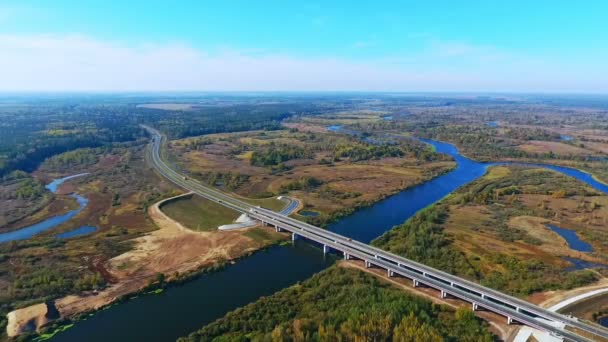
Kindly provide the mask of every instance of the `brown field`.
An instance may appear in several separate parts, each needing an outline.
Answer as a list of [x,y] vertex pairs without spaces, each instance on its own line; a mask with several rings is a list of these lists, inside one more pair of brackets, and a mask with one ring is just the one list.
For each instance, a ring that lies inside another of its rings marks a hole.
[[[255,228],[229,232],[214,231],[210,232],[193,232],[164,214],[159,208],[162,200],[149,208],[149,215],[159,229],[133,240],[134,248],[99,265],[113,282],[110,286],[96,294],[72,295],[56,300],[55,305],[61,317],[69,317],[84,312],[96,310],[111,303],[120,297],[137,291],[148,285],[158,273],[165,273],[168,280],[193,272],[220,262],[232,260],[258,249],[285,237],[269,229]],[[30,324],[36,325],[47,321],[39,316],[47,310],[35,310],[40,304],[11,312],[8,331],[16,335]]]
[[[522,260],[535,259],[559,266],[565,267],[569,264],[562,257],[572,257],[593,262],[608,263],[608,245],[608,196],[598,194],[591,196],[555,196],[547,194],[525,193],[527,191],[539,191],[538,186],[556,190],[561,188],[550,188],[559,185],[561,181],[546,179],[546,185],[528,185],[523,188],[524,193],[519,194],[514,198],[523,208],[514,211],[506,197],[494,205],[466,204],[450,204],[449,209],[449,216],[444,225],[445,230],[453,236],[455,246],[469,255],[477,257],[480,265],[493,264],[483,262],[483,258],[488,255],[488,251],[512,256]],[[570,249],[565,239],[545,225],[550,224],[563,228],[575,230],[580,239],[591,244],[595,250],[591,253],[585,253]],[[518,171],[517,176],[512,176],[513,170],[508,167],[494,167],[481,179],[477,183],[487,184],[512,177],[532,177],[541,170],[533,169]],[[497,234],[496,227],[505,223],[510,228],[521,231],[539,243],[530,243],[520,240],[506,241]],[[570,178],[562,186],[572,191],[588,191],[594,192]]]
[[605,154],[608,154],[608,143],[604,142],[583,142],[584,146],[588,149],[597,152]]
[[552,152],[557,155],[586,155],[593,154],[593,152],[587,149],[570,145],[565,143],[549,141],[530,141],[526,143],[519,146],[520,150],[530,153],[539,153],[539,154]]
[[[342,161],[327,165],[318,164],[321,159],[330,157],[322,151],[315,154],[314,159],[297,159],[284,162],[291,170],[274,174],[267,167],[253,166],[250,162],[252,151],[247,151],[231,156],[230,151],[237,146],[264,146],[270,144],[285,144],[291,146],[303,146],[309,143],[295,137],[306,133],[291,134],[285,131],[265,132],[252,131],[230,134],[218,134],[205,136],[213,142],[197,150],[187,148],[189,142],[198,138],[183,139],[171,142],[171,152],[182,165],[191,172],[218,172],[222,173],[235,172],[249,176],[248,181],[234,190],[237,195],[252,198],[261,193],[280,193],[282,187],[305,177],[310,177],[323,181],[319,189],[291,191],[289,195],[300,199],[306,207],[327,214],[356,204],[373,202],[398,191],[420,183],[453,167],[454,163],[450,161],[420,162],[411,157],[381,159],[356,162]],[[357,193],[349,198],[339,198],[322,193],[321,189],[329,189],[341,193]],[[325,133],[320,135],[329,141],[348,142],[341,134]]]
[[[490,213],[482,206],[464,206],[462,207],[454,206],[450,208],[450,217],[445,226],[446,231],[452,235],[455,239],[454,243],[456,247],[471,256],[476,256],[482,259],[487,256],[488,252],[505,254],[523,259],[527,259],[531,258],[566,267],[567,263],[560,259],[558,254],[550,253],[563,248],[563,239],[548,240],[548,245],[535,246],[518,241],[508,243],[500,239],[494,232],[489,229],[484,229],[484,222],[490,222]],[[554,237],[553,233],[542,225],[532,226],[543,234],[547,234]],[[480,265],[486,265],[488,272],[492,271],[497,266],[491,263],[480,262]],[[521,228],[521,218],[512,220],[517,224],[518,228]],[[572,257],[579,254],[572,250]],[[514,224],[509,221],[509,225]],[[533,232],[531,235],[536,236]]]
[[291,161],[285,164],[297,167],[284,174],[278,175],[269,174],[267,169],[250,165],[247,159],[235,159],[227,158],[225,154],[195,151],[184,154],[189,170],[209,171],[210,170],[227,172],[236,171],[250,175],[249,183],[238,189],[237,194],[248,197],[267,191],[275,193],[279,192],[281,186],[304,177],[312,177],[322,180],[324,185],[343,192],[357,192],[362,193],[359,197],[337,202],[333,199],[324,199],[311,193],[295,192],[292,195],[302,200],[308,205],[327,213],[357,201],[374,201],[386,195],[422,182],[429,178],[428,170],[447,168],[451,167],[451,162],[428,163],[422,166],[415,166],[403,167],[398,165],[404,160],[385,159],[368,163],[348,164],[338,164],[334,166],[316,165],[314,160]]

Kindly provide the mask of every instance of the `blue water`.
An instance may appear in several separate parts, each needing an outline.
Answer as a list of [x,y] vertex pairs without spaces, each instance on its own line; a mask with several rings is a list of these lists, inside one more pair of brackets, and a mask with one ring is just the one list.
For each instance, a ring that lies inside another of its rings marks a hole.
[[569,141],[573,140],[573,137],[568,135],[561,135],[560,138],[562,141]]
[[369,207],[361,209],[350,215],[330,225],[329,229],[333,231],[363,242],[369,242],[395,226],[403,223],[418,211],[438,201],[461,186],[470,182],[484,175],[487,169],[491,164],[475,162],[459,154],[455,146],[447,143],[422,139],[421,140],[433,146],[439,152],[452,156],[457,163],[457,167],[452,171],[422,184],[403,191],[393,196],[387,198]]
[[96,231],[98,227],[90,226],[83,226],[69,231],[58,234],[53,237],[63,239],[71,238],[92,233]]
[[388,121],[393,120],[393,116],[386,116],[382,117],[383,120],[387,120]]
[[592,268],[608,268],[608,265],[587,261],[581,259],[570,257],[563,257],[563,259],[573,264],[572,265],[572,266],[566,269],[566,271],[572,271],[585,269]]
[[500,124],[496,121],[491,121],[487,123],[487,126],[492,127],[498,127],[499,125]]
[[[608,194],[608,185],[598,181],[594,179],[592,175],[586,172],[571,168],[546,164],[527,164],[515,163],[515,165],[523,165],[528,166],[539,167],[556,171],[565,175],[576,178],[576,179],[585,183],[597,190]],[[504,164],[503,162],[499,164]]]
[[297,241],[288,246],[275,246],[247,257],[221,271],[203,275],[180,286],[171,287],[158,295],[144,295],[98,312],[84,321],[80,321],[72,328],[55,336],[51,341],[96,342],[126,342],[137,341],[158,342],[175,341],[178,337],[186,335],[223,316],[228,312],[252,302],[263,296],[267,296],[308,278],[331,265],[335,261],[335,257],[325,255],[309,243]]
[[[159,296],[143,296],[100,312],[55,337],[54,341],[132,341],[136,340],[159,341],[175,340],[178,336],[183,336],[223,316],[229,311],[307,278],[331,264],[329,260],[324,258],[320,250],[305,242],[297,242],[291,247],[273,247],[266,252],[257,253],[219,272],[203,276],[182,286],[172,287]],[[361,209],[331,225],[329,229],[357,240],[369,242],[395,226],[404,222],[421,209],[436,202],[460,187],[482,176],[489,167],[498,163],[480,163],[461,156],[454,145],[436,141],[422,140],[435,147],[438,152],[452,156],[457,163],[456,169],[444,175],[385,199],[369,207]],[[606,191],[605,185],[595,181],[583,172],[566,168],[547,166],[552,169],[579,178],[599,190]],[[581,267],[597,267],[589,264],[582,265],[578,259],[572,260]],[[342,132],[341,128],[333,126],[327,129]]]
[[[55,216],[35,224],[9,232],[0,234],[0,243],[28,239],[35,235],[60,225],[66,222],[78,214],[89,204],[87,199],[75,193],[70,195],[72,197],[77,201],[79,208],[62,215]],[[73,178],[86,175],[86,173],[66,177],[54,180],[45,187],[53,193],[56,193],[58,187],[66,181]]]
[[55,179],[45,186],[45,188],[46,188],[53,193],[56,193],[59,187],[60,186],[65,182],[71,179],[87,175],[90,173],[81,173],[79,174],[72,175],[57,179]]
[[568,229],[561,228],[547,223],[547,227],[561,236],[566,240],[570,248],[577,251],[584,252],[592,252],[593,250],[592,246],[588,243],[581,240],[580,239],[577,234],[576,231]]
[[338,132],[342,130],[342,125],[330,125],[332,126],[328,126],[327,129],[332,132]]
[[606,327],[608,327],[608,316],[604,317],[603,317],[598,320],[598,323],[603,326]]
[[304,210],[298,213],[299,215],[307,217],[317,217],[321,214],[319,213],[314,211]]

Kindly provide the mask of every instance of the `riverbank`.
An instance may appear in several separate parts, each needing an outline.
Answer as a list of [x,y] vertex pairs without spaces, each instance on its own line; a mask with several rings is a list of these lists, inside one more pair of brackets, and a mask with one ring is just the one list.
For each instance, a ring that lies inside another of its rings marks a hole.
[[[304,242],[292,246],[271,248],[267,253],[258,253],[220,271],[167,291],[159,296],[144,296],[104,311],[56,337],[57,341],[79,341],[97,332],[111,334],[114,341],[126,341],[144,338],[151,341],[164,341],[182,336],[224,316],[228,312],[307,278],[326,267],[324,256],[320,251]],[[398,224],[402,223],[421,209],[441,199],[459,187],[486,174],[486,164],[477,163],[460,156],[454,146],[435,142],[438,151],[455,156],[459,166],[451,172],[382,200],[369,207],[363,208],[329,226],[330,230],[364,242],[369,241]],[[164,322],[154,313],[160,310],[173,316],[162,315]],[[157,322],[158,326],[151,326],[150,322]],[[244,281],[248,286],[241,286]]]
[[[189,230],[163,213],[159,208],[163,203],[190,194],[185,194],[160,201],[151,206],[148,211],[150,218],[160,228],[144,236],[134,239],[134,249],[113,258],[100,267],[114,279],[113,283],[99,292],[80,295],[72,295],[58,299],[54,302],[59,318],[68,318],[86,312],[95,311],[110,304],[117,299],[145,288],[162,273],[167,281],[177,280],[180,275],[195,272],[211,265],[236,259],[270,244],[271,240],[256,239],[246,236],[245,231],[235,232],[196,232]],[[47,312],[39,308],[41,304],[16,310],[10,313],[6,332],[10,336],[15,336],[25,331],[36,330],[49,321],[42,318]],[[279,239],[283,236],[269,231],[273,239]],[[33,306],[39,310],[32,310]]]
[[[437,305],[444,305],[456,310],[460,308],[469,308],[471,304],[460,300],[456,298],[441,298],[437,295],[437,291],[429,287],[413,287],[410,280],[400,277],[388,277],[385,270],[378,268],[366,268],[363,262],[356,260],[351,260],[347,261],[340,261],[337,266],[342,267],[355,269],[370,274],[380,279],[385,282],[397,287],[402,290],[411,294],[428,300]],[[506,320],[501,316],[488,311],[476,311],[475,314],[489,324],[489,330],[501,339],[505,341],[517,331],[517,327],[506,324]]]

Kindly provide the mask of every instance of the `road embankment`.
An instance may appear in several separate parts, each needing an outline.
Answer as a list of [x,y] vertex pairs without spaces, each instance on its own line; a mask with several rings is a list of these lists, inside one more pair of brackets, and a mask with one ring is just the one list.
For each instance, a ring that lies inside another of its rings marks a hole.
[[[133,240],[134,248],[107,261],[103,267],[116,281],[100,292],[66,296],[56,300],[54,304],[59,314],[59,318],[69,318],[82,313],[95,311],[108,305],[120,298],[139,291],[149,285],[161,272],[169,282],[179,275],[195,272],[218,263],[233,260],[265,246],[270,242],[255,240],[245,235],[246,230],[227,232],[214,231],[210,232],[196,232],[188,229],[162,212],[159,208],[167,201],[171,201],[183,196],[190,196],[190,193],[159,201],[148,209],[149,215],[159,229]],[[46,305],[42,303],[12,311],[8,316],[7,334],[12,337],[16,336],[24,332],[36,330],[50,321],[45,318],[47,312]]]

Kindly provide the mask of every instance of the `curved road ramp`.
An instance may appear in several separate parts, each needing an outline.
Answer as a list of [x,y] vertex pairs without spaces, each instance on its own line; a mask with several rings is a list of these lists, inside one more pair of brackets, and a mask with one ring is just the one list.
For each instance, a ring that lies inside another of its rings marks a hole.
[[[218,226],[218,230],[225,230],[223,231],[231,230],[248,228],[253,227],[260,224],[260,221],[253,219],[245,213],[243,213],[236,219],[235,223]],[[300,202],[296,199],[291,198],[284,196],[280,196],[276,198],[286,203],[286,206],[279,212],[283,215],[288,216],[295,212],[299,206]]]
[[583,321],[557,313],[526,301],[503,293],[459,277],[338,234],[300,221],[270,210],[255,206],[240,200],[214,188],[204,185],[185,176],[176,171],[160,157],[160,149],[166,138],[153,128],[144,126],[152,136],[150,159],[158,173],[178,186],[191,191],[202,197],[242,213],[267,225],[273,226],[279,231],[287,231],[292,233],[292,238],[302,237],[321,244],[324,252],[336,251],[344,255],[345,260],[353,258],[363,260],[368,267],[378,267],[386,270],[389,277],[396,276],[412,279],[414,286],[422,284],[440,291],[442,299],[448,296],[455,297],[472,304],[472,309],[476,310],[481,308],[498,314],[506,318],[507,323],[518,323],[544,331],[555,337],[568,341],[608,341],[608,329],[595,324]]

